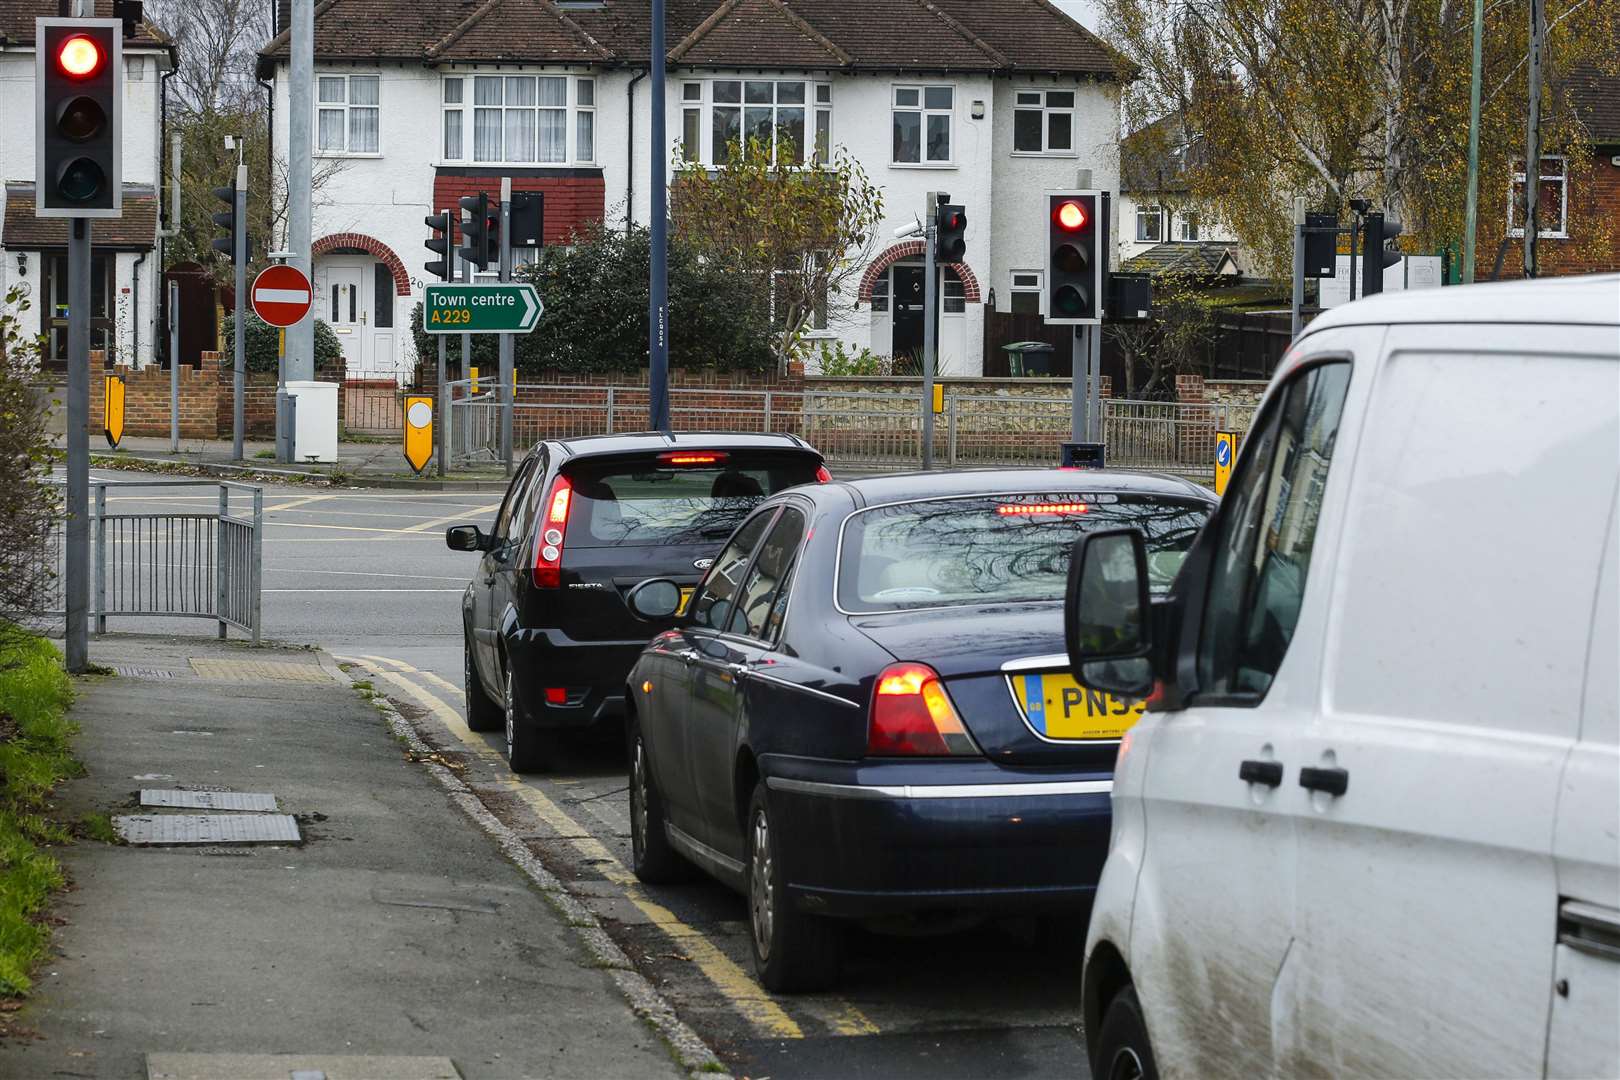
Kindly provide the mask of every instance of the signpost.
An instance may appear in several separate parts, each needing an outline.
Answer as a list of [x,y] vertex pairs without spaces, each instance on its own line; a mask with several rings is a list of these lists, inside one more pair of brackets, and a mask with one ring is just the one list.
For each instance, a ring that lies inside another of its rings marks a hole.
[[309,279],[299,268],[288,264],[278,264],[267,267],[256,276],[250,291],[253,309],[260,319],[272,326],[284,328],[293,326],[307,317],[312,307],[313,295]]
[[526,334],[534,329],[544,309],[534,287],[526,283],[428,283],[425,288],[423,311],[423,330],[430,334],[475,333]]
[[1217,496],[1223,496],[1229,481],[1236,450],[1236,433],[1228,431],[1220,431],[1216,433],[1215,451],[1214,488]]
[[421,474],[431,459],[434,451],[432,398],[428,396],[408,396],[405,400],[405,424],[402,449],[404,456],[415,472]]

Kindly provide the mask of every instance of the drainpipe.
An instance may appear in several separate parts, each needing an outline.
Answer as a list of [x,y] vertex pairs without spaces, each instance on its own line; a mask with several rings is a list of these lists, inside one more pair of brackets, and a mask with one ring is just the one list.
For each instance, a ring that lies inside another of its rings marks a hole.
[[[267,103],[267,126],[266,130],[267,146],[267,171],[266,176],[265,199],[273,198],[275,176],[274,157],[274,89],[273,82],[256,76],[256,80],[266,93]],[[266,237],[266,243],[273,243],[273,237]]]
[[133,315],[132,320],[131,367],[139,370],[139,350],[141,317],[140,304],[140,275],[143,264],[149,253],[142,250],[132,266],[132,301]]
[[[163,270],[167,261],[167,239],[177,234],[180,225],[178,214],[180,180],[178,167],[179,155],[179,132],[172,135],[172,146],[170,179],[173,185],[173,200],[168,228],[162,228],[160,215],[160,227],[157,231],[158,259],[161,283]],[[170,70],[160,75],[160,129],[159,150],[169,138],[167,119],[168,103],[168,82],[177,73],[178,65],[172,53]],[[160,289],[157,307],[161,317],[168,312],[164,291]],[[162,163],[159,159],[159,186],[158,196],[161,201],[162,175]],[[167,326],[167,318],[159,320]]]
[[635,172],[634,157],[635,135],[634,106],[635,108],[634,93],[636,84],[648,75],[648,71],[644,70],[637,73],[630,81],[628,86],[627,131],[627,185],[626,226],[628,231],[634,221],[634,178]]

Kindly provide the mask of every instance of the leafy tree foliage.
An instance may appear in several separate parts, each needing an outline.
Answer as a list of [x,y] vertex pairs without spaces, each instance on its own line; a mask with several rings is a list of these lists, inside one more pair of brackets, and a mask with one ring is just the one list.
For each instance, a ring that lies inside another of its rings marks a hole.
[[[269,325],[250,312],[244,328],[244,358],[246,371],[274,373],[278,371],[279,336],[278,328]],[[314,324],[314,341],[315,365],[318,372],[342,365],[343,359],[341,343],[329,323],[317,319]],[[220,336],[222,350],[220,364],[224,368],[233,367],[234,316],[226,316]]]
[[41,342],[22,333],[21,317],[30,305],[22,288],[12,287],[0,303],[0,645],[8,644],[21,626],[35,621],[51,592],[55,578],[54,553],[49,539],[60,504],[55,491],[47,482],[51,463],[46,425],[49,402],[38,383]]
[[1153,305],[1148,320],[1106,323],[1104,332],[1115,345],[1125,368],[1124,398],[1154,400],[1173,396],[1176,374],[1198,372],[1205,350],[1216,335],[1213,294],[1203,288],[1203,281],[1191,275],[1171,273],[1153,277]]

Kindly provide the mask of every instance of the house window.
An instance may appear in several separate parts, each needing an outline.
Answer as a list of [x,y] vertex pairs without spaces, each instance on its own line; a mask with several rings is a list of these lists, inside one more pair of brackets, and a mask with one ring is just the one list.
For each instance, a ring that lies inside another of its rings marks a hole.
[[[792,80],[715,80],[682,83],[682,156],[685,161],[706,163],[719,167],[728,164],[732,144],[755,138],[768,148],[774,165],[805,165],[808,154],[818,165],[830,159],[831,117],[831,85]],[[709,148],[706,160],[703,155],[705,144]]]
[[1014,314],[1027,314],[1038,315],[1042,313],[1043,274],[1039,271],[1013,271],[1011,275],[1010,296],[1010,311]]
[[380,77],[376,75],[323,76],[318,77],[317,148],[321,153],[378,153],[380,147],[379,134],[379,109]]
[[890,273],[886,271],[874,279],[871,296],[871,311],[876,312],[885,312],[889,311],[890,295]]
[[[772,326],[781,329],[785,328],[786,321],[793,302],[789,294],[796,271],[772,271],[772,291],[770,316]],[[813,300],[810,316],[805,325],[806,329],[812,331],[825,331],[828,326],[828,292],[826,283],[822,281]]]
[[1074,91],[1047,91],[1032,90],[1016,92],[1014,116],[1014,151],[1018,153],[1041,153],[1068,154],[1073,152],[1075,95]]
[[961,314],[965,312],[965,285],[954,269],[946,266],[942,278],[942,311],[946,314]]
[[1176,216],[1177,239],[1182,242],[1196,242],[1200,240],[1199,223],[1196,213],[1184,212]]
[[1163,238],[1163,213],[1161,208],[1156,206],[1137,207],[1136,216],[1136,242],[1159,243]]
[[480,163],[557,164],[594,162],[595,122],[594,79],[563,76],[515,76],[477,75],[446,77],[443,85],[443,159]]
[[953,160],[951,143],[954,91],[952,86],[897,86],[893,88],[892,111],[892,159],[895,164],[948,164]]
[[[1562,156],[1542,156],[1539,179],[1537,215],[1538,235],[1557,238],[1567,237],[1567,159]],[[1522,164],[1518,164],[1513,177],[1508,212],[1509,235],[1522,236],[1524,232],[1525,178]]]

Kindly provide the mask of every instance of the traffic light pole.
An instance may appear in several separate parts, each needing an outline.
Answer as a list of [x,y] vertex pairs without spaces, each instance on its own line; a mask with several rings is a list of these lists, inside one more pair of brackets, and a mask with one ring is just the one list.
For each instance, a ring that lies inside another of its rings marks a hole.
[[1085,338],[1087,327],[1077,324],[1073,329],[1071,372],[1071,441],[1076,443],[1089,441],[1089,397],[1086,386],[1086,381],[1089,364],[1089,348]]
[[170,377],[170,405],[171,453],[178,453],[180,440],[179,405],[179,289],[178,282],[171,279],[168,283],[169,355]]
[[1297,338],[1302,328],[1302,309],[1304,302],[1305,278],[1305,256],[1307,199],[1303,196],[1296,196],[1293,203],[1294,235],[1292,270],[1291,314],[1291,338]]
[[[507,476],[511,476],[514,470],[513,449],[514,370],[514,339],[512,334],[499,334],[498,338],[499,352],[499,389],[496,399],[502,403],[501,416],[501,448]],[[513,269],[510,222],[511,216],[511,177],[503,177],[501,183],[500,212],[499,281],[511,282]]]
[[244,163],[237,166],[234,211],[235,220],[234,241],[234,359],[233,382],[234,395],[233,418],[233,460],[241,461],[244,457],[245,323],[249,306],[246,286],[247,234],[246,201],[247,197],[247,169]]
[[934,424],[933,399],[936,365],[936,348],[937,262],[936,255],[938,194],[931,191],[926,197],[924,218],[925,276],[924,346],[922,368],[922,425],[921,467],[924,471],[932,468]]
[[666,77],[665,0],[652,0],[649,67],[651,92],[649,204],[651,232],[649,299],[649,404],[651,429],[667,433],[672,430],[669,399],[668,371],[667,160],[665,91]]
[[89,418],[89,331],[91,292],[91,222],[86,218],[75,218],[70,221],[69,246],[67,417],[67,496],[65,532],[64,591],[66,622],[64,634],[66,669],[78,675],[88,669],[89,534],[88,428]]

